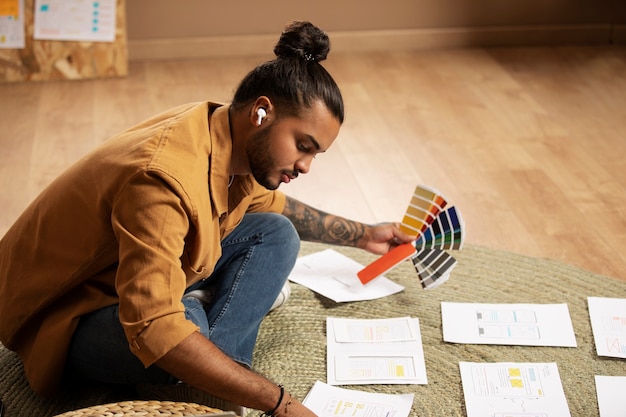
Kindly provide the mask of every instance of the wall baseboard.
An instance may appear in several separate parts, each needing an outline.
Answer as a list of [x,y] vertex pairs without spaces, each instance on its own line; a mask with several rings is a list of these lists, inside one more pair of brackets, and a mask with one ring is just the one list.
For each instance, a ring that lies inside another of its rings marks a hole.
[[[412,50],[446,48],[502,46],[585,44],[609,44],[613,41],[621,39],[622,44],[626,38],[626,26],[612,27],[608,24],[592,25],[520,26],[485,27],[473,28],[449,28],[376,31],[330,32],[333,52],[389,50]],[[266,55],[271,52],[277,39],[277,35],[251,35],[249,36],[236,36],[139,40],[128,39],[129,57],[130,61],[169,59],[179,59],[236,56]]]

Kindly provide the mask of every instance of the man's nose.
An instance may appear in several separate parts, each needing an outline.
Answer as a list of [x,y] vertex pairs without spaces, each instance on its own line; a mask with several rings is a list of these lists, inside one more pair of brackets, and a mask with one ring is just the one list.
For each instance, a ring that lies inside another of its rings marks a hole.
[[305,174],[309,172],[310,168],[313,158],[313,156],[309,156],[311,157],[306,157],[298,160],[296,163],[295,168],[296,168],[296,172]]

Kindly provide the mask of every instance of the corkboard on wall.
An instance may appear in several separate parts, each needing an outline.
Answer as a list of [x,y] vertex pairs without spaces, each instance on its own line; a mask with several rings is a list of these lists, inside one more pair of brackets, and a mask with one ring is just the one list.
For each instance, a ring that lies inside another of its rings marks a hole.
[[71,80],[116,77],[128,75],[128,61],[125,4],[125,0],[117,0],[116,35],[114,42],[88,42],[33,40],[34,26],[34,0],[24,0],[25,44],[25,49],[0,49],[0,82],[10,82],[56,80]]

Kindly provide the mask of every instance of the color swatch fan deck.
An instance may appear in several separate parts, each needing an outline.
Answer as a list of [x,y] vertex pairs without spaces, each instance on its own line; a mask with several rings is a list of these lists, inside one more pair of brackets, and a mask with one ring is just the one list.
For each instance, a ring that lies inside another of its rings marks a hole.
[[418,235],[416,242],[400,245],[367,266],[356,274],[364,285],[410,257],[414,265],[421,283],[424,289],[434,288],[447,280],[457,261],[446,250],[458,250],[462,248],[464,237],[464,225],[460,212],[453,206],[448,206],[447,202],[438,191],[419,184],[416,188],[401,224],[401,230],[410,235]]

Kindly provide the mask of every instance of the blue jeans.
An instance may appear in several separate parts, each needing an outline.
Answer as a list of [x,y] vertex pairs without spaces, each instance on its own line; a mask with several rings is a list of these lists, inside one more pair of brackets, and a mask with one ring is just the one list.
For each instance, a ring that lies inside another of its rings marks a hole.
[[[222,254],[211,277],[188,288],[187,292],[198,289],[209,289],[213,296],[211,303],[205,307],[197,298],[183,297],[186,317],[198,326],[201,333],[234,360],[251,367],[252,355],[260,324],[280,292],[295,262],[299,249],[299,239],[294,227],[286,217],[271,213],[253,213],[245,215],[240,225],[221,242]],[[81,317],[70,346],[66,367],[66,375],[69,380],[86,379],[110,383],[132,384],[147,383],[168,383],[175,382],[174,378],[156,366],[145,368],[139,359],[131,353],[119,319],[119,305],[113,305]]]

